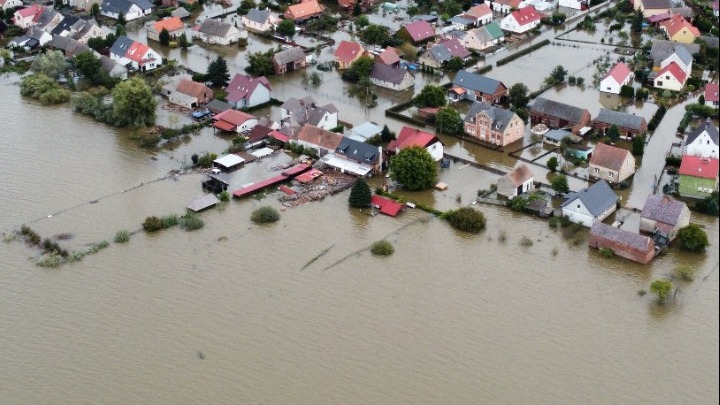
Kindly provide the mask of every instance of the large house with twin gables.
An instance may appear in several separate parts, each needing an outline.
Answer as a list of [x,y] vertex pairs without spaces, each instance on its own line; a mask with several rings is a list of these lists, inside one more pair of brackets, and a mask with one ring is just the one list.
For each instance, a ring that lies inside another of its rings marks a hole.
[[609,110],[602,108],[597,116],[592,122],[592,126],[600,133],[606,134],[608,129],[614,124],[619,130],[622,137],[633,138],[637,136],[642,135],[647,131],[647,123],[644,118],[636,115],[617,111]]
[[399,39],[410,42],[415,45],[426,43],[436,37],[436,33],[434,28],[431,24],[424,20],[419,20],[405,24],[395,35]]
[[514,112],[497,107],[485,102],[475,102],[471,107],[465,117],[464,124],[464,132],[472,137],[482,141],[502,146],[512,143],[523,138],[525,127],[523,120]]
[[508,89],[502,82],[485,76],[469,72],[465,70],[459,70],[452,82],[452,86],[449,91],[449,97],[456,101],[466,99],[472,101],[479,101],[488,102],[493,104],[500,103],[507,94]]
[[551,128],[567,128],[576,135],[581,128],[588,125],[592,119],[588,110],[539,97],[535,100],[530,108],[530,113],[532,125],[542,123]]
[[631,177],[635,172],[635,159],[629,151],[621,148],[600,143],[595,146],[589,164],[589,176],[593,178],[607,181],[609,183],[617,184]]
[[600,82],[600,91],[615,94],[620,94],[622,86],[629,85],[634,78],[634,74],[624,62],[620,62],[613,67]]
[[130,67],[135,70],[142,71],[147,71],[152,70],[158,67],[162,64],[162,59],[161,55],[145,44],[133,40],[125,36],[119,36],[109,51],[111,59],[123,66]]

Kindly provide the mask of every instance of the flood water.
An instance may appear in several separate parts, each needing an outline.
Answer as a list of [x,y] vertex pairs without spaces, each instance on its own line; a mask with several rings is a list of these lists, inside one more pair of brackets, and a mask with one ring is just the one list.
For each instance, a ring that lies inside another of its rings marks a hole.
[[[283,212],[279,223],[260,227],[249,222],[250,211],[262,205],[280,206],[277,193],[233,202],[202,214],[206,227],[194,233],[173,229],[154,234],[136,233],[127,245],[114,245],[77,263],[47,270],[34,264],[37,253],[19,241],[0,243],[0,397],[3,404],[133,403],[356,404],[581,403],[585,404],[718,403],[718,219],[693,214],[693,221],[706,227],[712,246],[705,255],[686,254],[674,249],[645,266],[620,259],[605,259],[586,245],[586,231],[568,239],[539,219],[491,206],[480,206],[488,221],[488,229],[479,235],[462,234],[419,210],[408,210],[397,218],[367,215],[347,208],[347,192]],[[0,231],[7,232],[26,223],[45,237],[70,232],[74,238],[59,243],[76,251],[101,240],[111,240],[117,229],[139,230],[144,217],[182,212],[186,203],[201,194],[199,174],[153,181],[182,166],[193,152],[222,150],[228,142],[207,130],[165,149],[150,151],[138,148],[129,131],[118,131],[73,113],[68,106],[46,107],[20,97],[16,76],[0,78],[0,185]],[[456,163],[440,174],[449,190],[405,193],[407,197],[443,210],[470,203],[478,191],[495,182],[498,176]],[[663,307],[637,293],[653,280],[669,276],[678,263],[697,267],[696,281],[682,284],[676,300]],[[322,102],[337,102],[342,118],[358,124],[366,118],[385,123],[380,106],[365,114],[328,79],[327,85],[308,91]],[[514,158],[454,139],[444,138],[451,153],[504,169],[516,165]],[[396,253],[388,258],[375,258],[365,248],[382,237],[394,242]],[[282,97],[305,92],[296,77],[285,76],[278,87]],[[671,108],[658,131],[676,127],[683,111]],[[665,134],[648,153],[664,153]],[[523,236],[532,239],[533,246],[520,246]],[[183,123],[162,114],[160,120]],[[388,121],[393,131],[401,124]]]

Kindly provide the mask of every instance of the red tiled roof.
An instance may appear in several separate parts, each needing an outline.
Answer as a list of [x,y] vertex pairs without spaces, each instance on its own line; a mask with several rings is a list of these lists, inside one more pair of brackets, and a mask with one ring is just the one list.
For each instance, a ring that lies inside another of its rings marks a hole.
[[631,153],[627,150],[604,144],[600,143],[596,145],[591,157],[590,164],[620,172],[623,164],[630,154]]
[[689,155],[684,155],[682,158],[679,174],[684,175],[709,179],[717,179],[720,166],[718,159],[705,158]]
[[371,204],[379,207],[381,213],[394,217],[402,210],[404,206],[402,204],[390,199],[376,195],[371,195]]
[[678,14],[672,16],[669,20],[662,22],[661,24],[667,32],[669,37],[671,38],[673,37],[684,28],[686,28],[691,32],[694,37],[699,37],[700,33],[698,29],[688,22],[685,18]]
[[43,12],[45,8],[41,6],[37,5],[33,5],[16,11],[15,14],[16,14],[24,18],[37,15]]
[[634,73],[630,69],[624,62],[620,62],[613,67],[607,74],[605,77],[609,77],[612,76],[615,81],[620,84],[624,83],[628,77]]
[[357,2],[357,0],[338,0],[338,5],[343,8],[350,8],[354,6]]
[[523,163],[519,166],[515,168],[507,174],[508,177],[516,187],[521,185],[528,180],[533,179],[534,175],[533,174],[527,165]]
[[685,82],[686,74],[679,66],[676,62],[672,62],[656,74],[659,79],[663,74],[668,73],[672,74],[678,82],[683,83]]
[[306,172],[295,177],[296,180],[304,184],[312,182],[315,179],[323,175],[323,174],[320,170],[316,169],[311,169],[310,171]]
[[184,23],[177,17],[169,17],[158,21],[153,24],[154,28],[158,33],[165,29],[169,32],[179,30],[184,28]]
[[365,51],[361,45],[355,42],[351,42],[342,40],[334,54],[336,60],[342,63],[350,63],[354,61],[362,55]]
[[388,146],[388,150],[394,151],[397,149],[402,149],[415,146],[426,147],[438,140],[436,136],[419,130],[407,127],[403,127],[398,135],[397,139],[391,142]]
[[270,133],[270,137],[271,137],[281,142],[285,143],[289,141],[289,136],[280,132],[276,130]]
[[320,5],[316,0],[310,0],[301,3],[289,6],[285,12],[284,16],[289,19],[302,19],[310,17],[322,13],[323,9]]
[[213,119],[216,121],[225,121],[230,123],[236,126],[236,127],[251,119],[257,118],[245,112],[230,109],[222,112],[214,116]]
[[342,135],[308,124],[305,124],[300,130],[297,137],[298,140],[306,142],[310,144],[319,146],[325,149],[332,151],[336,150],[342,140]]
[[237,126],[229,122],[220,120],[216,120],[212,125],[214,127],[224,131],[228,131],[228,132],[236,130]]
[[419,21],[412,22],[405,25],[403,27],[408,33],[412,39],[412,40],[416,42],[425,40],[433,37],[436,35],[435,30],[427,21],[421,20],[417,20]]
[[465,12],[465,15],[475,18],[479,18],[486,15],[491,14],[492,14],[492,12],[490,8],[487,4],[488,3],[485,3],[475,6],[472,7]]
[[396,50],[392,47],[388,47],[376,57],[379,59],[379,62],[388,65],[392,65],[400,62],[400,58]]
[[522,26],[529,24],[542,19],[543,15],[537,11],[534,7],[528,6],[511,13],[513,17],[518,23],[521,27]]
[[451,55],[453,57],[465,58],[471,55],[471,52],[467,50],[465,46],[456,38],[450,38],[452,39],[445,40],[440,43],[444,45]]
[[498,4],[502,5],[506,5],[512,8],[518,8],[522,0],[496,0],[495,3]]
[[708,83],[705,87],[704,94],[705,101],[716,102],[720,101],[719,98],[719,85],[716,83]]
[[669,13],[663,13],[659,14],[648,17],[648,22],[652,23],[656,23],[667,20],[671,18],[671,14]]
[[195,97],[201,99],[208,95],[212,96],[213,93],[211,89],[202,83],[196,82],[190,79],[183,79],[178,83],[177,87],[177,91],[181,93]]
[[140,63],[144,63],[144,57],[150,48],[146,45],[135,40],[132,45],[127,49],[125,56],[130,59],[136,62]]

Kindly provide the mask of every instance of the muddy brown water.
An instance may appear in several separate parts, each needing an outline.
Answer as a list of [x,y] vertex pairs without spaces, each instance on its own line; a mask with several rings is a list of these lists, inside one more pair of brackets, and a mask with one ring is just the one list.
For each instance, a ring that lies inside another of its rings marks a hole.
[[[79,262],[51,270],[34,265],[35,252],[20,242],[0,243],[0,396],[3,404],[54,403],[236,403],[371,404],[566,403],[610,404],[681,403],[705,404],[718,403],[718,219],[695,215],[692,220],[705,226],[713,247],[704,255],[684,254],[675,249],[646,266],[619,259],[604,259],[586,246],[586,230],[567,240],[543,221],[493,206],[480,206],[488,220],[488,229],[479,235],[463,234],[418,210],[408,210],[396,219],[348,210],[346,193],[282,212],[282,220],[270,226],[252,225],[249,212],[262,205],[280,206],[276,194],[234,202],[202,214],[206,227],[193,233],[174,229],[154,234],[136,233],[126,245],[114,245]],[[181,166],[195,151],[221,151],[228,143],[208,130],[160,151],[140,150],[127,130],[118,131],[73,113],[67,106],[45,107],[20,97],[16,77],[0,78],[0,167],[0,229],[7,231],[28,223],[44,237],[69,231],[74,238],[60,243],[74,250],[112,237],[117,229],[137,230],[145,216],[180,213],[187,202],[201,194],[198,174],[153,182]],[[446,210],[470,202],[480,188],[488,188],[498,177],[456,162],[440,176],[451,187],[445,192],[404,193],[408,198]],[[658,307],[650,295],[638,296],[656,278],[667,277],[678,263],[696,267],[696,281],[682,284],[675,303]],[[454,139],[445,138],[449,151],[502,169],[516,165],[511,157]],[[397,252],[389,258],[374,258],[366,249],[375,239],[392,240]],[[669,110],[663,125],[674,128],[682,113]],[[356,121],[366,115],[355,106],[345,114]],[[285,90],[298,94],[302,85],[288,79]],[[181,124],[183,119],[161,113],[160,121]],[[385,123],[380,109],[372,109],[369,117]],[[327,91],[327,101],[340,102],[343,96]],[[531,247],[519,246],[523,236],[534,241]]]

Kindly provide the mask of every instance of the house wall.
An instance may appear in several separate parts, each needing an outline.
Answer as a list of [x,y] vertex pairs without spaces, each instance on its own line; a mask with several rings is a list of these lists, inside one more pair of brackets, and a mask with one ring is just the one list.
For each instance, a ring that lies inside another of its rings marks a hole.
[[23,5],[22,1],[18,0],[7,0],[1,7],[3,11],[7,11],[9,9],[17,7],[21,7]]
[[252,130],[258,123],[258,119],[252,118],[254,119],[249,119],[237,127],[236,132],[241,133],[246,132]]
[[429,50],[428,50],[423,53],[419,59],[420,64],[421,64],[435,68],[439,68],[443,65],[442,64],[434,58]]
[[33,18],[32,16],[31,16],[27,18],[23,18],[17,13],[15,14],[14,15],[14,25],[15,25],[21,28],[28,28],[33,25],[34,25]]
[[595,221],[602,221],[610,215],[616,210],[616,205],[613,204],[596,217],[592,215],[579,198],[573,201],[562,208],[563,215],[567,215],[572,222],[580,224],[590,228]]
[[611,75],[601,81],[599,91],[614,94],[619,94],[622,84],[618,83]]
[[685,154],[690,155],[718,159],[719,156],[718,145],[714,143],[710,137],[707,133],[708,132],[704,132],[694,140],[691,144],[687,144],[685,148]]
[[679,82],[673,75],[668,72],[654,79],[654,87],[664,89],[675,91],[679,91],[683,89],[684,83]]
[[436,142],[426,147],[427,152],[428,151],[435,161],[439,161],[443,158],[444,150],[442,143],[438,142]]
[[475,123],[464,123],[464,132],[469,135],[482,141],[498,145],[504,146],[524,137],[524,121],[515,115],[504,131],[498,131],[493,129],[493,123],[491,118],[485,112],[481,112],[476,115]]
[[[688,226],[690,222],[690,218],[691,214],[689,209],[686,205],[682,210],[678,217],[676,224],[672,226],[672,230],[668,236],[671,241],[677,236],[677,232],[682,228]],[[640,223],[640,232],[652,234],[654,233],[659,222],[648,218],[646,218],[641,216]],[[669,227],[669,224],[664,224]]]
[[338,126],[337,113],[326,112],[325,114],[315,126],[328,130],[332,130]]
[[[517,188],[513,182],[506,176],[502,176],[498,181],[497,186],[497,194],[512,199],[518,195]],[[522,192],[526,192],[531,191],[534,187],[533,178],[526,181],[520,185]]]
[[670,40],[677,42],[689,44],[694,43],[694,42],[696,38],[688,28],[684,27],[679,31],[672,37],[671,36]]
[[510,12],[510,6],[496,3],[494,2],[493,1],[490,5],[493,11],[500,14],[504,15]]
[[646,264],[651,261],[654,256],[655,246],[654,242],[651,239],[646,251],[641,251],[612,240],[607,239],[590,233],[589,238],[589,246],[595,248],[601,249],[602,248],[610,248],[616,255],[639,263]]
[[680,196],[685,197],[699,199],[703,199],[707,197],[718,188],[718,180],[716,176],[715,180],[685,175],[679,175],[679,185],[678,189]]
[[540,20],[534,21],[521,26],[515,19],[512,15],[508,15],[508,16],[502,19],[500,25],[502,29],[508,31],[513,32],[517,34],[521,34],[529,31],[535,28],[540,24]]
[[[640,130],[630,129],[632,128],[622,127],[618,126],[621,136],[629,138],[633,138],[637,136],[646,132],[646,123]],[[599,122],[593,122],[592,125],[597,131],[602,133],[606,133],[608,129],[613,125],[611,124]]]
[[253,107],[265,103],[269,102],[271,98],[269,89],[263,85],[258,85],[250,96],[247,98],[245,107]]
[[246,29],[255,31],[262,32],[268,31],[272,29],[272,25],[268,22],[260,23],[250,20],[245,16],[241,17],[241,21],[243,25]]
[[573,8],[571,9],[581,10],[582,6],[582,3],[578,0],[559,0],[559,6],[562,7]]
[[620,171],[611,170],[607,168],[592,164],[589,165],[589,172],[591,177],[599,179],[603,179],[612,184],[620,183],[630,177],[634,172],[634,159],[630,155],[623,163]]
[[414,77],[407,72],[403,80],[403,81],[398,84],[393,83],[373,78],[370,79],[372,83],[378,86],[394,90],[401,91],[409,88],[414,86]]

